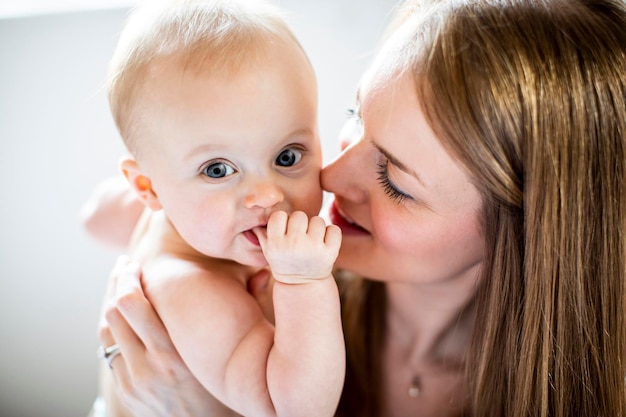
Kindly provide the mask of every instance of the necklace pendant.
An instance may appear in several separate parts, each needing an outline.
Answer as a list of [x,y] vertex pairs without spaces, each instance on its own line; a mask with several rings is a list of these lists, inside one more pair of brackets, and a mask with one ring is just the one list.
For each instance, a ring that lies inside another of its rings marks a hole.
[[418,376],[414,376],[411,381],[410,388],[409,386],[408,393],[409,397],[414,398],[418,397],[420,393],[420,383],[419,378]]

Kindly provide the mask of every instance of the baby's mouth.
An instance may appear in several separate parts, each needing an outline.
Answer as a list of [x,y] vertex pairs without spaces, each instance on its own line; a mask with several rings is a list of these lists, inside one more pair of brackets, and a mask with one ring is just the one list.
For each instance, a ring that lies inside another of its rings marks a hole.
[[258,226],[251,229],[249,229],[243,232],[243,234],[250,242],[256,246],[260,246],[259,237],[258,239],[257,233],[265,233],[266,231],[266,226]]

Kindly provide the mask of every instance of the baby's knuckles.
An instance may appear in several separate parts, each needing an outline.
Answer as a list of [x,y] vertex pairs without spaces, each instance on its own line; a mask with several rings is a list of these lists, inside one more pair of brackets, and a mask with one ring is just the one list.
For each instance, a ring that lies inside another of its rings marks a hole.
[[336,251],[325,246],[323,242],[317,242],[317,244],[292,244],[276,246],[268,243],[268,252],[266,256],[275,277],[278,275],[291,275],[316,279],[322,278],[330,274],[335,257],[334,254]]
[[266,257],[271,267],[274,277],[279,281],[287,283],[301,283],[311,279],[316,280],[329,276],[339,248],[336,239],[332,240],[330,245],[326,244],[325,239],[327,228],[323,220],[316,215],[310,219],[304,212],[294,212],[290,216],[283,212],[275,212],[268,222]]

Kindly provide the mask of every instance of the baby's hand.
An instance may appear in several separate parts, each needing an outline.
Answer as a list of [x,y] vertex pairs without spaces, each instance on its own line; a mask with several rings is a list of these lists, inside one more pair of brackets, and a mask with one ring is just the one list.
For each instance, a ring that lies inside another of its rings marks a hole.
[[313,280],[326,278],[330,275],[341,244],[341,230],[335,225],[327,226],[321,217],[315,216],[309,219],[305,213],[300,211],[293,212],[290,216],[284,210],[272,213],[268,221],[266,234],[257,231],[256,233],[273,275],[277,281],[290,284],[304,283]]

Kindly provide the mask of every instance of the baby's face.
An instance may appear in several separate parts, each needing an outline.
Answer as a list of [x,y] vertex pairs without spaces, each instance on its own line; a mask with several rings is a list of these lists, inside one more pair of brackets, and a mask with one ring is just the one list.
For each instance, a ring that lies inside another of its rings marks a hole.
[[304,56],[295,49],[272,51],[262,64],[232,75],[198,71],[183,71],[174,63],[161,65],[147,82],[138,106],[140,118],[139,128],[140,166],[151,179],[153,187],[166,213],[183,238],[197,250],[209,256],[230,259],[247,265],[260,266],[267,264],[251,229],[267,223],[269,214],[277,210],[302,210],[310,216],[317,214],[321,206],[322,194],[319,177],[322,160],[317,124],[317,97],[315,76]]

